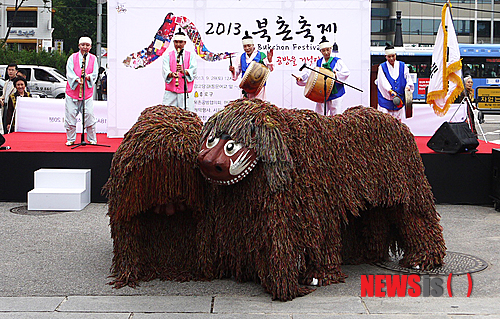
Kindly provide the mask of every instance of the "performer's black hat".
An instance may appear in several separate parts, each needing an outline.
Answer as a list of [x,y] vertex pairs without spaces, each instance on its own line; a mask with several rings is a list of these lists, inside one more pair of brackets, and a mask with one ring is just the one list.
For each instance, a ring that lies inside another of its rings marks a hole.
[[186,37],[185,33],[183,33],[181,28],[179,28],[177,33],[174,34],[173,40],[176,41],[174,40],[183,41],[187,41],[187,37]]
[[326,38],[326,36],[322,36],[322,38],[319,44],[319,48],[320,50],[325,48],[332,47],[332,45]]
[[242,43],[243,45],[250,44],[254,44],[253,39],[249,34],[248,31],[245,31],[245,35],[242,39]]
[[387,55],[396,54],[396,51],[394,46],[386,42],[385,53]]

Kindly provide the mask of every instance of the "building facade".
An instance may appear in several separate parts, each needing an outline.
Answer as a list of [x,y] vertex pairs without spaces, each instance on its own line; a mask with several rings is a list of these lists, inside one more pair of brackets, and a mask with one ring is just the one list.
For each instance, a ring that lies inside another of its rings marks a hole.
[[[385,46],[386,41],[393,45],[396,26],[396,12],[401,11],[403,43],[407,45],[433,46],[440,22],[441,10],[446,1],[442,0],[372,0],[371,27],[371,46]],[[500,0],[451,0],[453,20],[459,43],[500,43]]]
[[[26,49],[39,51],[42,50],[48,50],[53,46],[52,41],[52,0],[30,0],[24,2],[17,12],[15,10],[15,0],[5,0],[0,3],[0,35],[3,40],[9,32],[7,42],[10,47],[20,49],[18,50]],[[12,27],[9,31],[9,25],[12,21]]]

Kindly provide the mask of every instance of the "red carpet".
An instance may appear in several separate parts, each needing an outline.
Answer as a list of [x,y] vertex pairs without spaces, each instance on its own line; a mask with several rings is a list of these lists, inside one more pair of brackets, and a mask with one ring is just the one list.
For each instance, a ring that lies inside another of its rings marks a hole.
[[[72,146],[66,146],[66,133],[24,133],[16,132],[14,133],[4,135],[6,141],[3,146],[9,146],[12,148],[6,152],[90,152],[94,153],[97,152],[114,153],[117,149],[122,140],[121,138],[107,138],[106,134],[97,134],[97,138],[98,144],[107,145],[111,147],[107,147],[91,145],[80,146],[72,150]],[[76,144],[81,142],[81,134],[77,134]]]
[[[10,152],[99,152],[114,153],[117,149],[122,140],[121,138],[107,138],[106,134],[98,134],[98,144],[109,145],[110,147],[95,146],[91,145],[81,146],[74,149],[65,145],[66,137],[65,133],[21,133],[17,132],[4,135],[6,141],[3,146],[11,146]],[[426,145],[430,137],[415,137],[416,142],[420,153],[425,154],[436,153],[430,149]],[[488,143],[483,141],[479,141],[478,153],[491,154],[493,148],[500,148],[500,144]],[[81,134],[78,133],[76,141],[78,144],[81,140]]]

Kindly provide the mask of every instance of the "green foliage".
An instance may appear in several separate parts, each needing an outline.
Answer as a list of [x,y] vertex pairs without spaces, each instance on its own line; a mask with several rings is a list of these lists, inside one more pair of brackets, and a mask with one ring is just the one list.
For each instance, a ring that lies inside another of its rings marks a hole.
[[45,51],[36,52],[31,50],[21,50],[21,51],[9,49],[8,47],[4,46],[0,46],[0,60],[3,64],[16,63],[20,65],[22,64],[33,65],[48,66],[55,67],[64,74],[65,74],[66,63],[69,55],[63,52],[62,54],[55,52],[50,53]]
[[[67,53],[72,53],[78,51],[78,41],[81,36],[89,36],[93,41],[91,53],[95,53],[97,38],[97,5],[95,0],[53,0],[52,4],[55,11],[53,15],[53,22],[54,30],[52,35],[54,39],[63,39],[64,43],[63,50]],[[107,13],[107,5],[103,3],[102,10],[102,47],[106,47]]]

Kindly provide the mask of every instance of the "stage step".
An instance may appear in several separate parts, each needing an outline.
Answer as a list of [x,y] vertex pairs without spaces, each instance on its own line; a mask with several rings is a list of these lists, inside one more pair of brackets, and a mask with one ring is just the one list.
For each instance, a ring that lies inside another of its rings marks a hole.
[[28,210],[67,210],[72,211],[84,209],[90,203],[91,185],[91,169],[47,169],[43,168],[34,172],[34,189],[28,192]]

